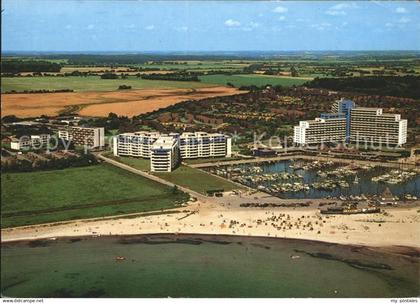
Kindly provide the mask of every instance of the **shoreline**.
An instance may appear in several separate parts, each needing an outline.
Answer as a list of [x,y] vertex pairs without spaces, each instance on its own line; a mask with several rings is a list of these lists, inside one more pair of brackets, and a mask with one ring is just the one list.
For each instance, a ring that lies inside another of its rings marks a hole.
[[[287,246],[300,245],[308,245],[316,247],[320,247],[331,248],[331,246],[356,252],[368,252],[402,258],[409,260],[416,260],[420,259],[420,247],[400,246],[396,245],[390,246],[374,246],[351,244],[334,243],[316,240],[289,238],[278,238],[263,236],[225,235],[186,233],[177,234],[171,233],[153,233],[155,234],[119,235],[106,235],[98,237],[92,236],[81,236],[79,237],[67,236],[56,238],[48,238],[32,240],[18,240],[5,242],[3,249],[19,246],[25,246],[30,248],[41,247],[48,247],[55,244],[71,244],[83,241],[105,241],[112,240],[117,242],[122,245],[127,244],[163,245],[172,244],[188,244],[192,245],[211,244],[225,245],[236,244],[240,244],[247,242],[253,245],[271,249],[271,245],[280,243]],[[303,252],[295,249],[296,256]],[[290,258],[294,258],[295,254],[291,254]],[[253,244],[252,241],[258,242]]]
[[33,240],[28,240],[24,239],[8,241],[3,244],[14,246],[23,245],[31,247],[46,247],[52,244],[60,242],[74,243],[82,241],[109,240],[122,241],[121,244],[127,244],[138,243],[150,245],[163,244],[189,244],[185,241],[190,239],[192,245],[199,245],[206,243],[225,245],[236,243],[242,243],[242,240],[249,242],[253,240],[265,242],[274,241],[279,241],[287,245],[297,244],[345,247],[355,251],[364,250],[372,251],[378,253],[397,256],[405,258],[420,258],[420,247],[402,246],[374,246],[351,244],[334,243],[325,241],[305,239],[258,236],[223,234],[182,233],[178,234],[172,233],[154,233],[150,234],[111,235],[97,236],[81,236],[77,237],[71,236],[66,236],[55,238],[41,238]]
[[[385,247],[396,246],[420,248],[420,206],[389,208],[383,209],[381,213],[371,214],[337,215],[321,215],[316,207],[300,208],[245,208],[238,206],[246,200],[253,201],[255,196],[240,197],[228,197],[208,199],[204,202],[198,201],[184,207],[172,209],[173,213],[153,213],[149,215],[142,213],[132,214],[114,217],[105,217],[39,224],[1,229],[1,244],[5,243],[67,237],[88,237],[146,235],[155,234],[189,234],[223,236],[244,236],[317,241],[334,244],[355,245],[374,247]],[[267,202],[278,201],[276,197],[270,197]]]

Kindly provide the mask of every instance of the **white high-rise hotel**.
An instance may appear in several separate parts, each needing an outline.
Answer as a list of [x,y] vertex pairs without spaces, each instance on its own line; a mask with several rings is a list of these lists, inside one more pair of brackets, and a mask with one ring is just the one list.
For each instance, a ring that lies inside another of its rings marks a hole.
[[357,107],[351,111],[350,128],[351,131],[350,136],[350,142],[371,142],[377,144],[377,143],[396,145],[400,146],[406,143],[407,139],[407,119],[401,119],[401,115],[395,114],[383,113],[382,108],[373,108]]
[[322,142],[341,141],[345,138],[346,134],[346,119],[342,117],[338,117],[330,118],[322,117],[324,118],[316,118],[313,120],[300,121],[298,126],[294,126],[294,142],[302,145],[306,145],[317,144]]
[[339,142],[366,143],[401,146],[406,143],[407,137],[407,119],[401,119],[400,114],[395,114],[383,113],[382,108],[376,108],[356,107],[353,101],[341,99],[334,103],[332,109],[332,113],[322,114],[320,118],[315,118],[314,120],[300,121],[299,125],[294,127],[294,143],[301,145],[307,145],[334,142]]
[[180,158],[185,159],[189,159],[213,157],[231,157],[231,138],[223,134],[211,134],[204,132],[188,132],[180,134],[176,133],[171,133],[168,135],[163,135],[157,132],[143,132],[124,133],[114,137],[113,142],[113,153],[117,156],[129,156],[147,158],[151,159],[151,171],[171,171],[178,163]]

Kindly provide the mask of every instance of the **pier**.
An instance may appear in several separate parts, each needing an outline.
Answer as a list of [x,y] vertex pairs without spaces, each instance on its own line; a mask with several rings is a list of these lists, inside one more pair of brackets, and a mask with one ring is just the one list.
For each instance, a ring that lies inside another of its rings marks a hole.
[[298,154],[287,154],[281,156],[262,158],[257,158],[227,161],[214,162],[195,164],[186,164],[195,168],[206,168],[220,166],[226,166],[242,164],[262,163],[269,162],[267,163],[289,160],[307,160],[330,161],[340,163],[367,165],[379,166],[389,168],[394,168],[402,170],[413,170],[420,173],[420,168],[414,164],[395,162],[382,162],[378,160],[364,160],[352,159],[340,158],[332,156],[318,155],[310,156],[312,155]]

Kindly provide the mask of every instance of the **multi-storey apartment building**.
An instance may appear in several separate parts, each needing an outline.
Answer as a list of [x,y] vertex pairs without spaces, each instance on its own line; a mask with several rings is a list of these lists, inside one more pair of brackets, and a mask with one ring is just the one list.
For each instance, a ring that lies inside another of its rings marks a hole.
[[321,114],[321,117],[314,120],[306,121],[300,121],[299,126],[295,126],[294,131],[294,143],[301,145],[307,145],[331,142],[343,142],[385,144],[401,146],[406,143],[407,137],[407,119],[401,119],[400,114],[385,114],[381,108],[376,108],[356,107],[353,101],[341,99],[333,104],[332,109],[333,113]]
[[160,133],[156,132],[144,132],[127,133],[121,134],[113,138],[113,149],[114,155],[129,156],[146,158],[150,158],[150,151],[153,144],[160,136]]
[[87,146],[91,148],[100,148],[105,145],[104,134],[104,127],[82,127],[70,126],[70,127],[59,129],[58,133],[58,137],[68,141],[72,141],[75,145],[83,145]]
[[61,128],[63,129],[58,129],[58,134],[57,132],[58,137],[66,141],[70,141],[71,137],[70,132],[68,128]]
[[151,172],[171,172],[177,165],[179,161],[179,143],[178,139],[172,136],[161,136],[155,141],[151,147],[150,156]]
[[12,139],[10,147],[13,150],[21,150],[33,148],[35,149],[42,148],[47,146],[50,140],[50,135],[48,134],[41,134],[39,135],[23,136],[19,139],[15,138]]
[[231,138],[225,135],[221,134],[211,134],[204,132],[189,132],[181,134],[180,139],[180,151],[182,159],[195,158],[218,157],[226,156],[230,158],[231,154]]
[[407,119],[401,119],[400,114],[395,114],[383,113],[382,108],[374,108],[358,107],[351,110],[351,130],[350,141],[356,143],[367,143],[397,145],[399,146],[405,144],[407,140]]
[[164,135],[157,132],[136,132],[134,133],[125,133],[117,135],[113,139],[113,152],[115,156],[131,156],[135,157],[148,158],[152,159],[153,151],[153,146],[158,143],[160,138],[167,138],[165,142],[169,142],[168,138],[172,138],[176,143],[175,147],[178,158],[187,159],[191,159],[198,158],[231,156],[231,138],[223,134],[211,134],[204,132],[188,132],[180,134],[176,133],[171,133],[168,135]]
[[294,142],[300,145],[309,145],[313,144],[326,143],[341,142],[345,139],[346,135],[346,118],[334,115],[330,117],[325,115],[323,118],[315,118],[314,120],[300,121],[299,126],[294,126]]

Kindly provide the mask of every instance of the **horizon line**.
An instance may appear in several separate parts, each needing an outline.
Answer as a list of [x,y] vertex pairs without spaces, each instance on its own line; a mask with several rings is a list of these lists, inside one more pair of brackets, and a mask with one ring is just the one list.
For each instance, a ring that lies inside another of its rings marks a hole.
[[280,52],[278,53],[287,52],[420,52],[420,49],[356,49],[342,49],[338,50],[326,49],[313,49],[291,50],[261,50],[255,49],[257,50],[2,50],[0,54],[11,53],[76,53],[102,53],[106,52],[111,53],[177,53],[181,52],[186,53],[198,53],[202,52],[209,53],[219,53],[224,52],[228,53],[251,52]]

